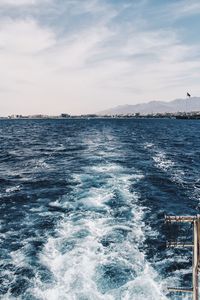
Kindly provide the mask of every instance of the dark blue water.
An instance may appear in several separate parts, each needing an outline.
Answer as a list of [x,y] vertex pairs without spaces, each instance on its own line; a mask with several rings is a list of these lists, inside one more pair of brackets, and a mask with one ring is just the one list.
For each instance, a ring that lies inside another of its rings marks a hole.
[[[169,239],[169,229],[164,224],[164,214],[199,214],[200,182],[199,176],[200,164],[200,122],[186,120],[0,120],[0,243],[1,247],[0,276],[0,299],[77,299],[81,300],[106,299],[153,299],[182,299],[175,295],[166,293],[166,286],[191,286],[191,251],[167,250],[165,246],[166,235]],[[180,238],[180,234],[191,239],[191,229],[174,227],[170,234]]]

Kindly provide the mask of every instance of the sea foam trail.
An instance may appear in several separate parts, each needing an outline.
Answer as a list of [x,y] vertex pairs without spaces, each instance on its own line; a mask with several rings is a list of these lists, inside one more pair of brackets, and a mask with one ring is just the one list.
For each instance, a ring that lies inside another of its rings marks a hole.
[[[83,168],[81,173],[74,175],[74,180],[78,183],[73,192],[72,210],[63,220],[57,228],[56,237],[49,237],[40,256],[40,261],[49,271],[52,275],[53,279],[49,284],[42,282],[40,278],[36,278],[31,294],[40,299],[89,299],[93,300],[100,299],[136,299],[160,300],[166,298],[162,292],[161,279],[148,262],[142,249],[145,241],[145,224],[143,220],[146,208],[139,205],[138,195],[134,190],[134,184],[142,179],[143,175],[135,170],[128,170],[118,164],[109,162],[109,157],[113,157],[112,147],[107,151],[100,146],[101,155],[103,151],[105,160]],[[90,143],[90,151],[98,157],[97,143]]]

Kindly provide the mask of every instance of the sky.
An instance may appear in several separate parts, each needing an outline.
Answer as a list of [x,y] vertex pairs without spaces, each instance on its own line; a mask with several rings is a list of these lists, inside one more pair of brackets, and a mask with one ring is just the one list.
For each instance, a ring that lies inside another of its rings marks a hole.
[[200,24],[200,0],[49,0],[0,0],[0,116],[15,114],[47,114],[56,115],[61,113],[78,114],[94,113],[114,106],[126,104],[136,104],[156,100],[168,101],[178,98],[185,98],[187,90],[194,96],[200,96],[200,36],[199,32]]

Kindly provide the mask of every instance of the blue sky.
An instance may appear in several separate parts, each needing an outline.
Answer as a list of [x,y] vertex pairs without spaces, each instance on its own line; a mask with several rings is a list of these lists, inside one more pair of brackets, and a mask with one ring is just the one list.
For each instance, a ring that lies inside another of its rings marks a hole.
[[196,97],[200,95],[199,75],[200,63],[200,0],[194,0],[96,0],[0,0],[0,115],[5,115],[18,113],[27,114],[43,113],[56,114],[63,112],[76,114],[96,112],[117,105],[141,103],[153,100],[171,100],[177,98],[184,98],[187,90]]

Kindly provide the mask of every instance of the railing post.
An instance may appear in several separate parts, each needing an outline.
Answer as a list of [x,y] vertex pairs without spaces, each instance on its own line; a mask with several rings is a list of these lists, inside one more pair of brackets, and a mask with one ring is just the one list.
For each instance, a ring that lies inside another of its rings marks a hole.
[[198,254],[199,250],[198,235],[199,219],[198,219],[194,221],[193,226],[193,237],[194,241],[193,254],[193,300],[198,300]]

